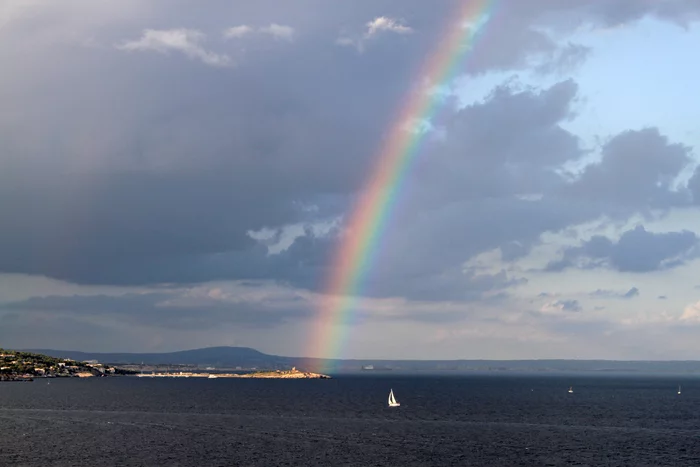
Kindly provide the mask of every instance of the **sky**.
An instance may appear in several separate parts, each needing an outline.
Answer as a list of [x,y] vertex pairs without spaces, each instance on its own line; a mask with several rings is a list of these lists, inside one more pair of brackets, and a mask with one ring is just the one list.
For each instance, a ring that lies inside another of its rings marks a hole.
[[[0,344],[1,348],[49,348],[91,351],[169,351],[217,345],[249,346],[268,353],[292,356],[409,359],[511,359],[515,358],[694,359],[700,350],[700,173],[699,169],[700,63],[693,52],[700,41],[700,3],[694,0],[546,0],[482,2],[491,14],[448,82],[429,83],[423,63],[450,46],[443,34],[456,23],[456,1],[382,0],[371,2],[300,1],[210,2],[206,10],[184,0],[92,1],[5,0],[0,8]],[[424,129],[423,142],[398,191],[398,200],[385,215],[388,221],[345,316],[319,327],[328,299],[327,278],[337,272],[337,253],[354,233],[349,222],[400,111],[415,92],[430,92],[436,84],[445,96],[441,109]],[[343,345],[314,346],[322,333]]]

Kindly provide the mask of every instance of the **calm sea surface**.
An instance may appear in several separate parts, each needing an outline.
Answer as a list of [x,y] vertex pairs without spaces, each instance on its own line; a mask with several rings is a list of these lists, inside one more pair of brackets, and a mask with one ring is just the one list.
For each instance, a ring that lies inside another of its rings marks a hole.
[[[313,465],[335,466],[484,465],[494,466],[615,465],[643,466],[647,465],[700,466],[700,379],[684,377],[576,376],[417,376],[383,375],[338,377],[330,380],[266,380],[111,378],[80,380],[36,380],[31,383],[0,383],[0,465],[59,465],[82,466],[123,465],[154,466]],[[402,407],[390,410],[385,402],[392,387]],[[682,384],[682,395],[676,395],[678,384]],[[566,393],[571,384],[575,393]]]

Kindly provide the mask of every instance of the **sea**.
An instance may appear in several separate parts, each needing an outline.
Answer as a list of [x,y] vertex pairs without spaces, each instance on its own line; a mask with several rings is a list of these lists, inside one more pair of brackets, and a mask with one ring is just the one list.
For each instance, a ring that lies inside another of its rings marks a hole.
[[[360,375],[341,375],[328,380],[153,378],[122,377],[78,379],[56,379],[0,383],[0,466],[486,466],[700,466],[700,376],[644,376],[621,374],[450,374],[412,375],[368,372]],[[387,399],[392,388],[401,407],[388,408]]]

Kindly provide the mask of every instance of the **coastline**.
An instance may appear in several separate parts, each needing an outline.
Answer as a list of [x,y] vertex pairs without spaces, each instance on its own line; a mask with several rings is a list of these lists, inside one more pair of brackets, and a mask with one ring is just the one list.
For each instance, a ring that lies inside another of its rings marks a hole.
[[20,375],[2,375],[4,376],[0,377],[0,382],[29,382],[33,381],[34,378],[30,376]]
[[210,373],[180,372],[173,373],[169,372],[151,373],[146,373],[131,375],[131,377],[148,378],[205,378],[209,379],[232,378],[274,379],[331,379],[330,375],[300,371],[295,369],[286,371],[282,370],[267,371],[243,374],[229,373]]

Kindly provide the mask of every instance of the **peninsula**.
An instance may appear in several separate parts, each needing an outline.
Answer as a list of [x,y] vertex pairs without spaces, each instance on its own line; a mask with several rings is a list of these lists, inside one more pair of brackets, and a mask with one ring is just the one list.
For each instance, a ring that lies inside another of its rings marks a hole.
[[240,378],[295,379],[330,379],[330,376],[317,373],[299,371],[294,367],[290,370],[260,371],[242,374],[228,373],[213,373],[191,372],[158,372],[137,374],[138,377],[168,377],[175,378],[179,377],[190,378],[188,377],[213,379],[224,378]]
[[302,371],[294,367],[285,370],[279,369],[249,372],[240,374],[236,373],[188,370],[182,371],[144,371],[142,366],[139,372],[134,367],[128,368],[115,366],[111,364],[101,363],[96,360],[87,360],[81,361],[68,358],[55,357],[35,352],[6,350],[0,348],[0,381],[31,381],[35,378],[86,377],[126,376],[147,377],[187,377],[216,379],[220,378],[256,378],[279,379],[327,379],[331,377],[323,374]]

